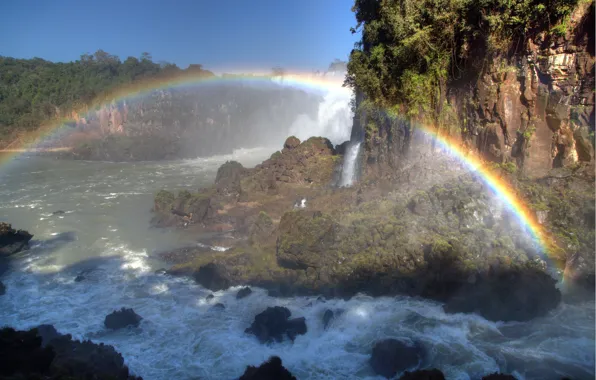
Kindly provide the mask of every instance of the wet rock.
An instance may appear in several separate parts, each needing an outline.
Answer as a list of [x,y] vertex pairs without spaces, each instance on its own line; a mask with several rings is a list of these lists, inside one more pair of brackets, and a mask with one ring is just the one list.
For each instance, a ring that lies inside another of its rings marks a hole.
[[159,268],[161,269],[157,269],[154,273],[157,275],[165,275],[167,274],[167,270],[163,268]]
[[213,291],[224,290],[228,288],[232,285],[231,280],[226,268],[222,265],[217,264],[213,263],[209,263],[199,268],[193,275],[194,280],[204,287]]
[[476,313],[491,321],[526,321],[545,314],[558,305],[561,299],[561,293],[556,287],[556,281],[549,275],[539,270],[529,269],[521,270],[495,270],[477,277],[475,284],[466,283],[455,296],[448,299],[443,309],[449,313]]
[[33,235],[23,230],[16,230],[12,228],[11,224],[0,222],[0,257],[5,256],[9,256],[17,253],[23,250],[28,248],[28,242],[32,239]]
[[77,275],[74,280],[76,282],[80,282],[85,280],[85,277],[81,275]]
[[286,331],[289,338],[294,341],[297,335],[303,335],[307,333],[307,328],[304,317],[298,317],[300,318],[289,319],[287,322],[287,326]]
[[218,303],[214,305],[209,309],[212,310],[223,310],[225,309],[225,305],[221,303]]
[[213,294],[210,294],[206,296],[206,300],[209,301],[215,297]]
[[255,316],[254,320],[250,327],[245,330],[246,333],[255,335],[261,343],[281,342],[286,334],[293,342],[297,335],[305,334],[307,330],[304,318],[289,319],[291,312],[285,307],[276,306],[274,307],[269,307],[264,311]]
[[284,143],[284,148],[290,150],[291,150],[299,146],[301,142],[300,141],[297,137],[293,136],[289,136]]
[[0,281],[0,296],[5,294],[6,290],[6,288],[4,284]]
[[143,380],[129,374],[129,370],[120,354],[111,346],[84,341],[72,340],[72,336],[59,334],[52,325],[43,325],[28,331],[16,331],[10,328],[0,329],[0,356],[2,363],[0,367],[0,377],[21,378],[53,378],[86,379]]
[[328,326],[334,318],[334,314],[332,310],[328,309],[324,312],[323,319],[323,325],[325,330],[326,330]]
[[424,351],[422,347],[415,343],[411,343],[394,339],[386,339],[381,341],[376,342],[373,348],[370,360],[371,366],[376,373],[387,378],[394,377],[397,373],[413,369],[420,365],[423,359]]
[[53,325],[44,324],[37,327],[37,334],[42,340],[42,346],[44,347],[50,344],[51,341],[55,339],[63,336],[63,334],[61,334],[57,331]]
[[143,318],[135,313],[133,309],[129,308],[122,308],[121,310],[115,311],[110,314],[105,318],[104,323],[105,327],[111,329],[119,329],[124,328],[129,326],[138,327],[139,323]]
[[62,210],[59,210],[55,211],[51,214],[54,215],[64,215],[65,213],[66,212]]
[[482,380],[517,380],[515,376],[504,374],[499,373],[496,373],[492,374],[482,377]]
[[398,380],[445,380],[444,374],[439,370],[435,369],[425,370],[419,370],[412,372],[405,372]]
[[276,356],[272,356],[269,360],[263,363],[259,367],[247,366],[246,370],[239,380],[297,380],[282,364],[282,360]]
[[246,297],[253,293],[252,292],[251,288],[247,287],[243,287],[245,288],[240,289],[236,295],[236,299],[241,299]]

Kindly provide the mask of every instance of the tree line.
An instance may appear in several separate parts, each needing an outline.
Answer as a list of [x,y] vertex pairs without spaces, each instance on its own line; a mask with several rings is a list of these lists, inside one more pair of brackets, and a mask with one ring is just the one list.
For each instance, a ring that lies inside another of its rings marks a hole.
[[96,98],[120,86],[151,78],[195,74],[214,75],[198,64],[192,64],[184,70],[174,64],[165,62],[157,63],[153,61],[150,53],[144,52],[138,57],[129,57],[122,62],[118,57],[99,49],[95,54],[82,54],[80,59],[73,62],[51,62],[40,58],[20,59],[0,56],[0,138],[19,130],[29,130],[37,128],[46,120],[67,115],[69,111],[91,103]]

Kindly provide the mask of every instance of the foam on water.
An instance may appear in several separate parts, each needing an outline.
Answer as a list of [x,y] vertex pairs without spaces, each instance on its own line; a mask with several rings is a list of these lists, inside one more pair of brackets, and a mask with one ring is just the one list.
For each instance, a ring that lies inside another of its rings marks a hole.
[[[205,296],[212,293],[186,279],[153,274],[146,252],[130,250],[125,245],[108,245],[105,260],[86,272],[83,282],[74,282],[77,271],[69,269],[52,273],[45,271],[43,250],[34,250],[19,262],[16,269],[3,279],[8,289],[7,294],[0,298],[0,320],[2,324],[24,329],[44,323],[54,324],[59,330],[80,339],[88,339],[113,345],[121,352],[133,372],[147,379],[195,378],[216,379],[236,378],[248,364],[258,364],[272,355],[279,355],[292,373],[300,379],[375,378],[368,365],[371,348],[376,340],[391,337],[416,339],[427,348],[433,365],[442,369],[449,379],[479,378],[483,374],[499,370],[503,363],[514,357],[522,361],[550,361],[561,368],[584,375],[590,375],[594,364],[594,329],[575,331],[577,319],[586,312],[582,307],[564,305],[546,318],[523,324],[494,324],[474,315],[446,315],[438,303],[404,297],[375,299],[367,296],[357,296],[349,300],[317,301],[316,297],[270,298],[263,289],[253,289],[254,293],[242,300],[234,299],[239,287],[213,293],[214,299],[206,301]],[[295,317],[305,316],[308,327],[307,335],[298,337],[294,343],[286,342],[269,346],[259,344],[255,337],[243,333],[255,316],[267,306],[287,306]],[[123,306],[132,308],[144,318],[139,328],[112,332],[103,328],[103,316]],[[324,331],[322,317],[326,309],[344,312]],[[220,302],[227,306],[223,311],[212,310],[210,306]],[[112,256],[119,251],[120,257]]]

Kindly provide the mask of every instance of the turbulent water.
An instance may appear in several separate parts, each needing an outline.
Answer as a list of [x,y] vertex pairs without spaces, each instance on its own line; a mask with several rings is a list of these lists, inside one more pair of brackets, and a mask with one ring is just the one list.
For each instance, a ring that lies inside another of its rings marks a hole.
[[350,139],[350,134],[352,123],[353,113],[350,107],[351,92],[343,90],[332,90],[325,93],[323,100],[319,106],[317,116],[315,120],[306,115],[299,116],[290,127],[289,134],[293,135],[302,140],[304,140],[312,136],[322,136],[326,137],[335,145],[340,144]]
[[[195,238],[182,232],[150,229],[148,224],[153,195],[159,188],[194,189],[212,182],[217,166],[229,159],[236,159],[246,165],[256,164],[272,152],[262,150],[240,150],[229,156],[164,163],[116,163],[59,161],[40,157],[15,160],[0,170],[0,220],[10,222],[35,234],[32,249],[19,256],[1,280],[7,285],[7,294],[0,297],[0,324],[25,329],[44,323],[54,324],[61,333],[114,345],[134,373],[148,379],[236,379],[248,364],[259,364],[273,354],[279,355],[288,369],[300,379],[350,379],[375,378],[368,364],[372,345],[378,339],[390,337],[408,337],[421,341],[429,351],[429,362],[445,372],[448,379],[474,379],[498,370],[512,372],[520,379],[554,379],[567,375],[577,379],[594,379],[594,302],[573,305],[563,304],[547,316],[527,323],[493,323],[473,315],[446,315],[438,303],[410,298],[373,298],[358,296],[348,300],[317,302],[315,298],[302,297],[279,299],[268,297],[262,289],[241,300],[235,300],[236,287],[215,293],[215,299],[209,305],[204,299],[209,292],[189,280],[154,274],[154,270],[165,265],[155,257],[155,251],[196,243]],[[259,344],[255,337],[243,333],[257,313],[274,304],[288,307],[294,316],[305,316],[309,332],[295,341],[267,346]],[[144,318],[138,329],[109,332],[103,326],[104,315],[123,306],[132,308]],[[327,308],[344,311],[327,330],[323,330],[322,315]],[[226,311],[211,311],[210,305],[217,302],[225,303]],[[86,279],[80,282],[73,281],[82,271]],[[51,215],[56,210],[66,211],[64,215]]]

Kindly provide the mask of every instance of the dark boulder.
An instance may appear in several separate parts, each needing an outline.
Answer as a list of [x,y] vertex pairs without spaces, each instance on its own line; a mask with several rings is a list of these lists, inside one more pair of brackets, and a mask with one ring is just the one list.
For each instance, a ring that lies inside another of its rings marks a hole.
[[25,379],[98,379],[131,380],[142,380],[129,374],[129,370],[120,354],[111,346],[100,344],[95,344],[90,341],[81,341],[72,340],[72,336],[59,334],[52,325],[44,325],[28,331],[16,331],[10,328],[0,330],[0,378]]
[[136,314],[133,309],[127,308],[122,308],[121,310],[115,311],[110,314],[105,318],[104,323],[105,327],[111,329],[117,329],[124,328],[128,326],[138,327],[139,324],[142,319],[142,317]]
[[445,380],[445,376],[440,370],[436,369],[432,369],[428,370],[419,370],[412,372],[405,372],[398,380]]
[[81,275],[77,275],[74,280],[76,282],[80,282],[86,279],[85,278],[85,277]]
[[33,236],[26,231],[22,230],[16,230],[12,228],[11,224],[0,222],[0,256],[9,256],[28,248],[28,244]]
[[225,305],[221,303],[218,303],[214,305],[209,309],[212,310],[223,310],[225,309]]
[[55,339],[64,336],[58,332],[53,325],[49,325],[45,324],[37,327],[37,334],[42,340],[42,346],[44,347],[50,344],[51,341]]
[[323,319],[323,325],[325,330],[326,330],[331,322],[334,318],[334,314],[332,310],[328,309],[324,312]]
[[251,288],[247,287],[245,287],[241,289],[237,292],[236,299],[241,299],[246,297],[253,293],[252,292]]
[[491,374],[482,377],[482,380],[518,380],[512,375],[497,373],[493,373],[495,374]]
[[225,195],[238,195],[242,192],[240,183],[242,178],[247,171],[239,162],[233,161],[226,161],[218,170],[216,176],[215,183],[218,193]]
[[263,363],[259,367],[247,366],[246,370],[239,380],[297,380],[282,364],[282,360],[276,356],[272,356],[269,360]]
[[397,373],[409,370],[414,369],[420,365],[424,356],[424,349],[419,345],[415,343],[410,344],[409,342],[392,339],[385,339],[375,343],[370,360],[371,366],[376,373],[387,378],[393,378]]
[[548,274],[536,269],[519,269],[515,270],[493,270],[483,275],[479,276],[474,284],[464,285],[455,296],[448,299],[443,309],[449,313],[476,313],[491,321],[526,321],[544,315],[559,304],[561,297],[561,293],[556,287],[556,281]]
[[269,307],[264,311],[257,315],[250,327],[245,330],[246,333],[255,335],[261,343],[281,342],[286,335],[293,341],[297,335],[305,334],[307,330],[306,324],[304,318],[289,319],[291,312],[285,307],[276,306],[274,307]]
[[230,276],[224,266],[213,263],[208,263],[197,270],[193,275],[195,281],[204,287],[211,290],[216,291],[223,290],[228,288],[232,285],[231,281]]
[[210,294],[206,296],[206,300],[209,301],[215,297],[213,294]]
[[294,136],[289,136],[284,143],[284,149],[291,150],[299,146],[301,142],[298,138]]
[[55,211],[51,214],[54,215],[64,215],[65,213],[66,212],[62,210],[59,210]]

